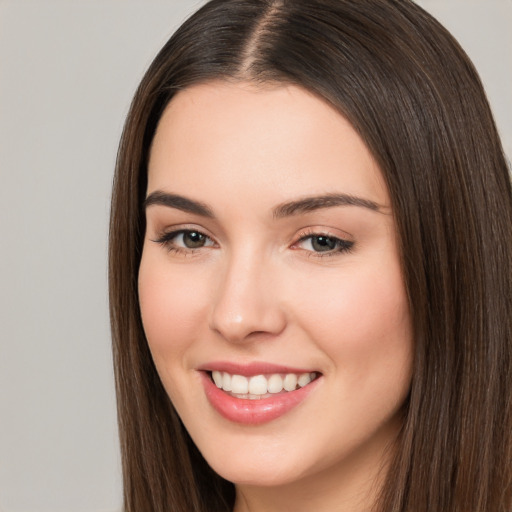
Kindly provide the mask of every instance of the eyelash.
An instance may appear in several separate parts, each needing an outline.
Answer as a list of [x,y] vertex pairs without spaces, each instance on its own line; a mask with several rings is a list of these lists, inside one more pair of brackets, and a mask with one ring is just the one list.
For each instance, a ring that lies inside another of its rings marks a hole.
[[[212,247],[215,243],[212,238],[198,230],[190,229],[180,229],[170,232],[164,233],[155,240],[151,240],[165,247],[169,253],[183,254],[188,255],[197,251],[205,247]],[[334,243],[335,248],[325,251],[305,250],[309,253],[307,257],[316,257],[320,258],[336,256],[342,253],[347,253],[353,250],[354,242],[333,236],[327,233],[308,232],[304,232],[299,235],[299,239],[291,246],[294,247],[310,239],[312,244],[314,239],[324,239]],[[212,243],[195,248],[178,247],[173,240],[179,236],[187,234],[196,234]]]
[[332,242],[335,244],[335,248],[323,252],[321,251],[308,251],[310,257],[318,257],[320,258],[337,256],[343,253],[348,253],[352,251],[354,246],[354,242],[334,236],[328,233],[306,231],[299,235],[299,240],[292,245],[295,246],[311,238],[311,243],[313,243],[313,239],[319,239],[323,238]]
[[[173,231],[169,232],[165,232],[155,240],[153,241],[165,247],[169,253],[185,254],[186,255],[197,251],[206,246],[201,246],[197,248],[193,248],[179,247],[172,241],[180,235],[191,234],[197,234],[209,241],[213,242],[213,240],[207,235],[198,230],[192,229],[181,229]],[[207,248],[212,245],[206,245]]]

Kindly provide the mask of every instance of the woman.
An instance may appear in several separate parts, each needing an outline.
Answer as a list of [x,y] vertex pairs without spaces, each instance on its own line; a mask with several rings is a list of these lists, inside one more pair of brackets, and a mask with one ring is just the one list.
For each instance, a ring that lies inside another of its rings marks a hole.
[[512,196],[506,162],[480,81],[471,63],[448,32],[412,2],[376,0],[212,0],[186,22],[155,58],[136,94],[120,145],[113,195],[110,249],[111,312],[127,511],[248,511],[297,510],[510,512],[512,508],[511,293]]

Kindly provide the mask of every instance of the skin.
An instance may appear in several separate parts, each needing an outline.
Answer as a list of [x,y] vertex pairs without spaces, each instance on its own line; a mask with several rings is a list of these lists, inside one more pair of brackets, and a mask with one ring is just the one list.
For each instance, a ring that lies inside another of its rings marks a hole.
[[[163,385],[194,441],[210,465],[223,477],[235,483],[237,491],[236,511],[367,511],[378,492],[401,421],[401,410],[410,387],[412,352],[410,316],[400,267],[395,228],[388,193],[380,171],[364,143],[344,117],[319,98],[296,86],[261,87],[245,83],[214,82],[191,87],[178,93],[169,104],[157,128],[150,154],[147,195],[159,191],[181,195],[209,206],[213,218],[158,204],[146,208],[147,226],[139,277],[141,312],[148,343]],[[242,425],[225,419],[208,403],[197,368],[211,361],[249,362],[262,361],[322,372],[317,385],[304,401],[283,416],[262,425]],[[311,196],[343,193],[375,203],[377,210],[359,205],[333,206],[276,218],[273,212],[278,205]],[[192,250],[179,235],[160,243],[163,234],[186,229],[206,234],[205,245]],[[314,234],[352,242],[351,250],[316,251]]]

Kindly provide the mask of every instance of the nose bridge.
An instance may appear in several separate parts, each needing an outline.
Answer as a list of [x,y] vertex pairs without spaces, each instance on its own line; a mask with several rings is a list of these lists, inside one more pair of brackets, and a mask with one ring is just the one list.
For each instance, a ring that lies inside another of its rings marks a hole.
[[227,340],[233,342],[240,342],[248,339],[255,333],[277,334],[285,327],[285,316],[280,304],[278,287],[270,285],[275,279],[276,272],[271,258],[253,249],[248,245],[227,255],[222,271],[219,275],[219,284],[216,292],[211,315],[211,328],[219,333]]

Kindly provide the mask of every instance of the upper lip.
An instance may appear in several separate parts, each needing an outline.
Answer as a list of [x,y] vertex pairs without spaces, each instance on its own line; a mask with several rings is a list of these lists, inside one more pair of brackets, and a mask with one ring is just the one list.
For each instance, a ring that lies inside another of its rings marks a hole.
[[309,369],[293,367],[266,362],[262,362],[238,363],[226,361],[215,361],[206,363],[197,368],[200,371],[216,371],[225,372],[234,375],[240,375],[248,377],[257,375],[268,374],[287,374],[291,373],[296,374],[310,373],[315,371],[314,369],[308,368]]

